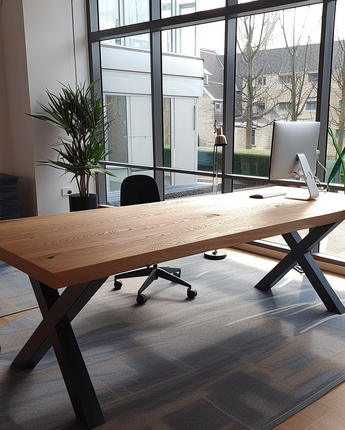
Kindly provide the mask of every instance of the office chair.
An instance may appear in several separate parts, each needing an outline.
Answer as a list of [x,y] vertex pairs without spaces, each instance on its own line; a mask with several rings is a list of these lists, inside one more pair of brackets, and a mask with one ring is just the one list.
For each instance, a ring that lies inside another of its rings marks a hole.
[[[118,274],[114,278],[114,289],[117,290],[121,289],[122,285],[121,279],[135,277],[147,276],[147,278],[138,291],[137,300],[136,298],[138,304],[144,304],[147,300],[146,296],[143,293],[152,282],[160,277],[187,287],[187,297],[190,299],[194,298],[197,294],[196,290],[192,289],[190,284],[181,279],[180,280],[181,268],[164,267],[160,267],[156,264],[143,268]],[[160,197],[156,181],[152,177],[145,175],[133,175],[125,178],[121,184],[120,195],[120,206],[157,202],[160,201]]]

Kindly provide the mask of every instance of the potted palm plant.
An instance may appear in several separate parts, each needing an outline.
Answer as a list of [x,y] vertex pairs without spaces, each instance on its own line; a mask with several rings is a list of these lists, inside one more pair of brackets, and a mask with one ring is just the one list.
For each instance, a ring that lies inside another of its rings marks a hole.
[[47,90],[49,101],[47,106],[37,102],[45,114],[29,115],[35,118],[47,122],[65,131],[67,137],[61,137],[59,143],[55,144],[53,149],[57,154],[57,160],[48,159],[44,161],[40,161],[38,165],[48,165],[61,170],[72,173],[72,180],[76,179],[79,193],[70,195],[70,211],[97,208],[97,196],[90,193],[90,178],[95,176],[96,172],[101,172],[114,176],[114,174],[100,166],[99,162],[108,155],[105,145],[106,132],[109,126],[101,99],[92,97],[91,91],[96,82],[92,82],[88,87],[85,83],[73,90],[69,85],[63,85],[61,93],[55,95]]

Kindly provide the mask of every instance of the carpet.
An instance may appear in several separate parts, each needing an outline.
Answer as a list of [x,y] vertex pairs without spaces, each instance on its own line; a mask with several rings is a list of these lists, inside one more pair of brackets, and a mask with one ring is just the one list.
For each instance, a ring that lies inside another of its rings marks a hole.
[[29,278],[26,274],[5,263],[0,260],[0,317],[22,311],[37,306],[37,301],[33,292]]
[[[125,280],[121,291],[113,291],[111,279],[104,284],[72,323],[106,420],[99,430],[138,430],[269,430],[345,380],[345,317],[328,312],[304,275],[292,271],[269,292],[263,292],[252,288],[266,272],[266,268],[254,268],[249,261],[239,261],[228,256],[225,260],[213,261],[204,259],[202,254],[170,262],[182,268],[182,277],[191,282],[198,292],[196,300],[187,301],[184,287],[161,280],[155,281],[147,292],[148,302],[143,306],[136,305],[135,296],[141,279]],[[49,352],[32,371],[19,371],[10,364],[41,319],[39,311],[19,317],[0,329],[0,426],[2,430],[34,429],[77,430],[84,428],[75,418],[53,351]],[[345,291],[339,290],[340,299],[345,299]]]

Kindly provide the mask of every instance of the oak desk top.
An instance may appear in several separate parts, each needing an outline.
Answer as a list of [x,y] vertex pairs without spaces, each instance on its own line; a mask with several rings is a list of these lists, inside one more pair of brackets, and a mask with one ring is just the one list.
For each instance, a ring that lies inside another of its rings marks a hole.
[[345,219],[345,198],[344,194],[330,193],[321,194],[317,200],[309,201],[288,199],[281,196],[264,199],[253,199],[248,197],[252,192],[242,191],[233,193],[174,200],[142,205],[119,207],[112,209],[102,209],[17,219],[0,222],[0,259],[55,289],[101,278],[154,263],[158,263],[199,253],[212,249],[220,249],[276,235],[341,221]]

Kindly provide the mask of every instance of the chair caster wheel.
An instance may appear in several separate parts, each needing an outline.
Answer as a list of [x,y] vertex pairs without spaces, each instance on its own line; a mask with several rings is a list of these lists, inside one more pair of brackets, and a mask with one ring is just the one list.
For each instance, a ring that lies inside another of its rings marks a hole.
[[137,301],[137,304],[142,305],[146,303],[147,299],[145,295],[143,294],[138,294],[136,301]]
[[189,288],[187,291],[187,297],[190,299],[194,299],[197,295],[197,291],[194,289]]
[[114,289],[116,290],[120,290],[123,284],[121,280],[114,280]]

